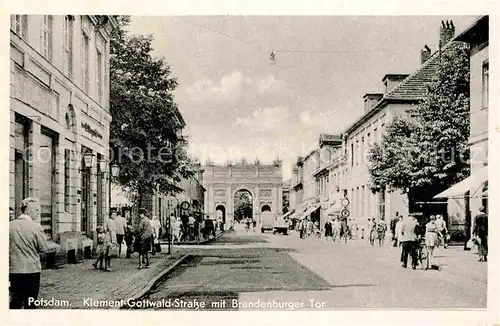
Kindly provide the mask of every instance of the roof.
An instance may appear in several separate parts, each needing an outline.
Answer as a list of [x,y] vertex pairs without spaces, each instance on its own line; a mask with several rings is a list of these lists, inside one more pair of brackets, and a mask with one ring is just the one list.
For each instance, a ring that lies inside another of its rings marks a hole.
[[[419,69],[405,79],[375,104],[372,109],[366,112],[346,129],[345,133],[349,133],[353,131],[361,125],[368,119],[381,110],[390,102],[417,103],[424,99],[427,94],[427,85],[436,74],[439,67],[440,55],[438,50],[430,56],[428,60],[421,65]],[[440,50],[444,51],[454,43],[455,37]]]
[[475,21],[472,25],[461,33],[455,38],[457,41],[461,41],[470,43],[475,44],[480,44],[489,41],[489,16],[482,16]]
[[325,134],[321,133],[319,139],[319,146],[322,147],[322,145],[341,145],[342,141],[342,136],[340,135]]

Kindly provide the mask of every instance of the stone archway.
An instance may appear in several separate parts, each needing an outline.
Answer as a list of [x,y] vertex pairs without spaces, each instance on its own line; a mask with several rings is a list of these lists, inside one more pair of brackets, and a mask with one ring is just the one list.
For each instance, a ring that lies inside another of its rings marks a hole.
[[251,218],[257,222],[261,222],[260,216],[262,207],[267,205],[272,212],[276,212],[278,215],[282,214],[282,181],[281,166],[277,165],[245,164],[232,165],[234,166],[209,165],[203,166],[203,184],[206,190],[205,201],[205,211],[212,216],[216,216],[216,208],[221,205],[225,207],[226,221],[225,227],[228,228],[234,223],[235,217],[234,197],[237,192],[241,190],[247,190],[252,196],[253,201],[252,206],[252,214]]

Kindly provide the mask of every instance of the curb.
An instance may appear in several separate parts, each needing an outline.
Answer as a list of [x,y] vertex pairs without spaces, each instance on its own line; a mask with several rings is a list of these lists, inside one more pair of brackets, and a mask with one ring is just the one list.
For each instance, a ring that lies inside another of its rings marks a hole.
[[[184,255],[176,261],[166,269],[149,282],[142,290],[131,296],[130,300],[135,301],[139,300],[143,297],[155,286],[159,283],[166,277],[176,268],[181,264],[183,263],[185,259],[189,257],[188,253],[187,255]],[[126,305],[121,307],[119,308],[121,309],[131,309]]]
[[[193,246],[207,244],[212,242],[216,240],[220,237],[228,232],[229,232],[229,230],[225,230],[217,235],[213,238],[207,240],[199,241],[201,242],[196,242],[180,243],[180,245],[187,246]],[[161,245],[168,245],[168,241],[166,242],[160,242]]]

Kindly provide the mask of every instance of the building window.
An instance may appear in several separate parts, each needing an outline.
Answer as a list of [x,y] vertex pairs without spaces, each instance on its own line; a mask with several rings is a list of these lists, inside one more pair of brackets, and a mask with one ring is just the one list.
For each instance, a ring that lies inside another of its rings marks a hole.
[[103,65],[104,65],[102,52],[98,49],[97,50],[97,59],[96,63],[97,67],[96,66],[97,72],[96,70],[97,78],[97,93],[98,103],[102,105],[103,103],[103,76]]
[[486,108],[488,107],[489,89],[488,90],[489,84],[489,62],[487,61],[483,63],[482,72],[482,108]]
[[92,206],[91,201],[92,201],[91,192],[91,167],[85,165],[85,161],[84,157],[87,152],[92,152],[89,148],[82,146],[81,155],[81,211],[81,227],[80,231],[85,234],[89,235],[90,228],[91,210]]
[[88,92],[89,88],[89,38],[87,34],[83,31],[82,32],[82,43],[81,52],[82,50],[81,59],[82,81],[82,87],[85,92]]
[[351,144],[351,166],[354,166],[354,144]]
[[41,34],[41,52],[44,57],[50,61],[52,60],[52,49],[53,27],[53,16],[49,15],[44,15],[43,18]]
[[42,127],[42,131],[40,135],[40,150],[36,158],[38,165],[37,182],[39,182],[40,192],[41,216],[41,224],[48,239],[53,239],[53,222],[55,214],[55,201],[56,199],[55,192],[57,184],[56,179],[56,166],[55,162],[57,141],[56,134],[52,131]]
[[71,213],[70,204],[71,193],[70,191],[71,187],[70,178],[71,154],[71,152],[69,149],[65,149],[64,156],[64,203],[65,211]]
[[29,153],[26,151],[29,147],[30,124],[29,120],[20,116],[16,115],[15,128],[14,155],[14,195],[16,216],[21,215],[20,208],[21,201],[25,198],[29,197],[29,163],[28,157],[24,157]]
[[67,76],[71,79],[73,72],[73,16],[67,15],[64,18],[64,69]]
[[13,31],[25,40],[27,40],[28,24],[28,15],[11,15],[11,30]]

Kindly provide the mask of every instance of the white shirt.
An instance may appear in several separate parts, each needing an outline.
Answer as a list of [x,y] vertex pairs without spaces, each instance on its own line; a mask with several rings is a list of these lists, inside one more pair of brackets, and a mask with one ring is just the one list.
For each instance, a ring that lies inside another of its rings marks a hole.
[[120,217],[116,217],[114,221],[116,234],[120,235],[124,235],[125,234],[126,224],[126,220],[124,217],[118,216]]
[[395,229],[395,233],[397,238],[400,238],[401,236],[401,232],[402,220],[399,220],[396,224]]

